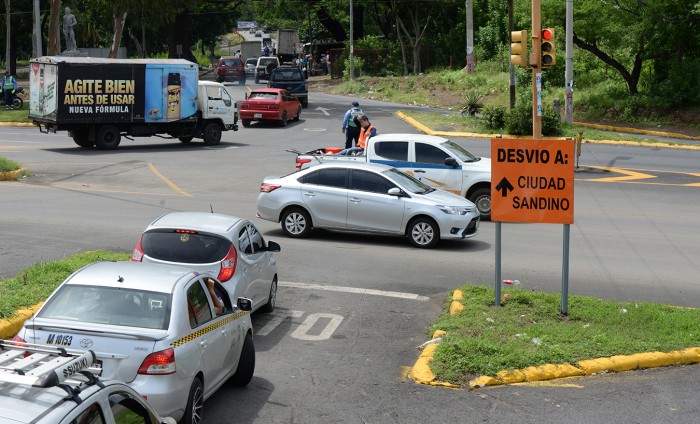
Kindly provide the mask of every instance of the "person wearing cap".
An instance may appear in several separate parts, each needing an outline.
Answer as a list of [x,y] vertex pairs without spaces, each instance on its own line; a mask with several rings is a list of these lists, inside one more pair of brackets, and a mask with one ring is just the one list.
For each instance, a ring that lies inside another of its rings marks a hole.
[[13,109],[13,101],[15,92],[17,89],[17,83],[15,78],[11,75],[9,70],[6,70],[3,78],[0,84],[0,91],[2,91],[4,95],[5,103],[5,109],[8,110]]
[[359,140],[356,147],[345,149],[338,153],[340,155],[362,155],[367,146],[367,142],[368,142],[370,138],[376,136],[378,133],[376,128],[369,122],[369,118],[365,115],[361,115],[358,119],[361,126],[360,131],[360,135]]
[[342,133],[345,134],[345,149],[353,148],[353,142],[357,143],[360,133],[360,127],[358,119],[359,116],[364,114],[359,106],[359,102],[353,100],[352,106],[344,115],[342,126]]

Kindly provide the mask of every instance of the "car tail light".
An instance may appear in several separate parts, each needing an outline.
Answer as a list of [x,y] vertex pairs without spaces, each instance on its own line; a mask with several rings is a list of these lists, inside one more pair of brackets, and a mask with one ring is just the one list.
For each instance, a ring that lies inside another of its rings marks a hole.
[[140,236],[133,250],[131,260],[133,262],[141,262],[144,255],[143,249],[142,246],[142,236]]
[[161,375],[176,373],[174,349],[169,347],[168,349],[150,354],[144,360],[139,368],[137,373],[143,375]]
[[239,106],[239,110],[242,109],[249,109],[250,106],[249,103],[245,102],[242,102]]
[[22,343],[26,343],[26,341],[17,335],[15,335],[14,337],[13,335],[12,341]]
[[237,263],[237,253],[235,248],[232,244],[226,256],[221,263],[221,269],[218,276],[219,281],[222,282],[228,281],[234,275]]
[[281,187],[281,185],[278,185],[266,183],[262,183],[261,187],[260,188],[260,192],[267,193],[269,193]]
[[301,159],[297,158],[296,161],[296,169],[301,171],[303,164],[311,162],[311,159]]

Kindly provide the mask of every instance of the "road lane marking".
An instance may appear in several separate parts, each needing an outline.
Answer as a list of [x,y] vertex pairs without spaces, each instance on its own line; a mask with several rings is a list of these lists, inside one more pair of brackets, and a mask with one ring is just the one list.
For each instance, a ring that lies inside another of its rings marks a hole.
[[398,298],[411,300],[428,301],[429,297],[418,295],[418,294],[402,292],[388,291],[350,287],[336,286],[332,286],[294,282],[280,282],[279,285],[283,287],[331,291],[351,293],[367,295],[372,295]]
[[619,182],[624,181],[645,179],[652,178],[657,178],[656,176],[633,171],[620,168],[609,167],[595,166],[589,166],[592,168],[605,170],[621,174],[625,176],[588,179],[588,181],[603,182]]
[[186,192],[182,190],[159,172],[152,164],[153,163],[147,163],[148,166],[151,171],[162,180],[170,187],[174,190],[182,195],[189,197],[193,197],[191,195]]

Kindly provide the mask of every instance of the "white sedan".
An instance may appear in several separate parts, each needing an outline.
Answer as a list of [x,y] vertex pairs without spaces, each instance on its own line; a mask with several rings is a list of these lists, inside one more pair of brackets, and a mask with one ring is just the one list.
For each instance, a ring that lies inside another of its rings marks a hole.
[[210,291],[204,279],[213,277],[177,266],[131,262],[97,262],[82,268],[67,278],[52,294],[32,318],[26,321],[14,340],[58,346],[68,349],[94,351],[103,378],[124,381],[146,399],[160,415],[173,417],[183,424],[200,424],[204,400],[227,382],[235,386],[245,386],[252,378],[255,366],[255,354],[250,316],[251,299],[240,298],[234,303],[217,280]]
[[473,203],[457,195],[432,188],[395,168],[379,164],[341,162],[321,164],[283,177],[268,177],[263,180],[257,202],[257,216],[263,219],[281,223],[282,229],[289,237],[307,237],[313,228],[401,235],[406,235],[414,247],[429,248],[434,246],[442,239],[460,239],[472,237],[478,233],[479,213]]

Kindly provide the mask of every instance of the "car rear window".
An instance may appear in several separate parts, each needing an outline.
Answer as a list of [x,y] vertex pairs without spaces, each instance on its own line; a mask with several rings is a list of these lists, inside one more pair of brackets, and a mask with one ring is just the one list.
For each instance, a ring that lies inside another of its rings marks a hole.
[[240,59],[222,59],[222,63],[221,66],[229,66],[227,67],[236,66],[242,66]]
[[276,100],[279,96],[275,93],[267,93],[257,92],[253,92],[249,95],[249,99],[254,99],[252,98],[261,99],[269,99]]
[[284,69],[282,70],[278,68],[274,72],[274,80],[302,80],[304,79],[302,75],[300,70],[296,69]]
[[169,315],[171,308],[171,295],[167,293],[124,289],[116,287],[107,287],[65,284],[50,299],[47,304],[40,312],[38,317],[89,323],[95,323],[144,328],[155,329],[167,329],[169,324]]
[[180,230],[159,230],[146,232],[142,236],[142,246],[144,254],[152,258],[163,261],[194,264],[206,264],[222,261],[231,247],[231,242],[224,238],[215,235],[187,232]]

